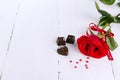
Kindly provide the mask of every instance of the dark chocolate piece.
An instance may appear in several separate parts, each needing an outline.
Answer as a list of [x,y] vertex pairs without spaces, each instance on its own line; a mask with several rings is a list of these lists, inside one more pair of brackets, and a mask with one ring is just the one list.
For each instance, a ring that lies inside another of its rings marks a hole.
[[65,46],[63,46],[57,49],[57,53],[62,55],[67,56],[68,54],[68,48]]
[[74,44],[75,40],[75,36],[71,35],[68,35],[67,39],[66,40],[67,43]]
[[65,38],[63,37],[58,37],[56,42],[57,42],[58,47],[59,46],[62,45],[66,45]]

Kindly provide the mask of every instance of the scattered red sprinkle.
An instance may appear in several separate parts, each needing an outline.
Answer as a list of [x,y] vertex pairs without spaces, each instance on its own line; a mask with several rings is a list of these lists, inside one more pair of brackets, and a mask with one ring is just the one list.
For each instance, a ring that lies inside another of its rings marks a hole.
[[88,69],[88,66],[84,67],[87,69]]
[[89,59],[89,57],[86,58]]
[[77,68],[77,66],[74,66],[74,68]]
[[79,61],[82,61],[82,59],[79,59]]
[[77,65],[79,62],[76,62]]
[[72,60],[68,61],[71,63],[72,63]]
[[[89,60],[88,59],[89,59],[89,57],[86,57],[86,59],[85,62],[86,64],[84,66],[85,66],[85,69],[88,69],[88,63],[89,63]],[[78,64],[83,61],[82,59],[79,59],[80,60],[75,62],[76,63],[76,65],[74,66],[74,68],[78,68],[77,64]],[[72,60],[69,60],[70,63],[73,63],[73,61]],[[79,61],[81,61],[79,62]]]
[[86,67],[89,65],[85,64]]
[[89,63],[88,59],[87,61],[86,59],[86,63]]

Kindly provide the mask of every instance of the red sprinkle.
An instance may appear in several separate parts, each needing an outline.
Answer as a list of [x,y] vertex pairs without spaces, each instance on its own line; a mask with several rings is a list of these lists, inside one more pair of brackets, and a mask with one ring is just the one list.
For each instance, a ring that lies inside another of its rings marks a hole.
[[82,59],[79,59],[79,61],[82,61]]
[[72,60],[68,61],[71,63],[72,63]]
[[77,68],[77,66],[74,66],[74,68]]
[[88,69],[88,66],[84,67],[87,69]]
[[86,63],[89,63],[88,59],[87,61],[86,59]]
[[86,58],[89,59],[89,57]]
[[77,65],[79,62],[76,62]]
[[89,65],[85,64],[86,67]]

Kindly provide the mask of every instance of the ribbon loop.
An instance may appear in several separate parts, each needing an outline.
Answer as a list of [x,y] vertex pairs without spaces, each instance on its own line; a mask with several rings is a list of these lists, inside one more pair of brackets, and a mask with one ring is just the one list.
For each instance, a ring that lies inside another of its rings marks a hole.
[[[108,36],[112,38],[114,35],[112,32],[108,32],[103,29],[99,28],[99,26],[93,23],[90,23],[89,26],[88,30],[89,28],[89,30],[98,31],[100,33],[105,34],[103,35]],[[88,32],[87,30],[87,34],[88,36]]]

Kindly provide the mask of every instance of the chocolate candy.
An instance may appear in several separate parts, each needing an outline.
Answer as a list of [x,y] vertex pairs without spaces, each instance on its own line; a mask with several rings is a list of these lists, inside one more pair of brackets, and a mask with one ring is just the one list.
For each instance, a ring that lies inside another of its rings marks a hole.
[[67,39],[66,40],[67,43],[74,44],[75,40],[75,36],[71,35],[68,35]]
[[57,42],[58,47],[59,46],[62,45],[66,45],[65,38],[63,37],[58,37],[56,42]]
[[68,48],[65,46],[63,46],[57,49],[57,53],[62,55],[67,56],[68,54]]

